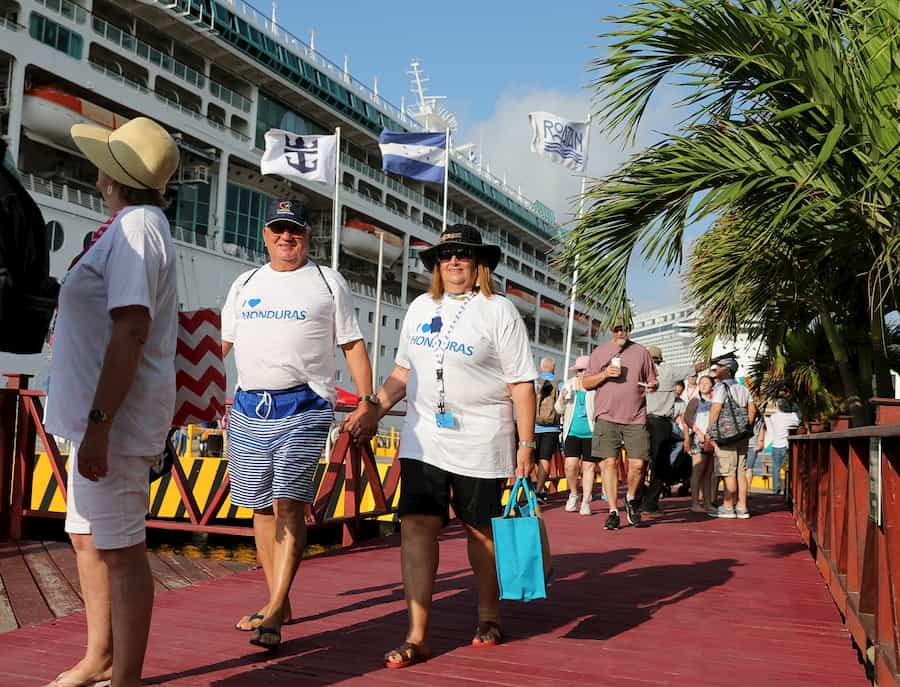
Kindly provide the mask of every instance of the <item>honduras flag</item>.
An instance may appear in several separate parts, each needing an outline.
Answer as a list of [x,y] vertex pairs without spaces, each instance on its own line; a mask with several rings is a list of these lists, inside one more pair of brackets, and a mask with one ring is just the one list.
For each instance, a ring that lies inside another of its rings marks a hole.
[[429,132],[423,133],[405,133],[382,130],[379,143],[383,159],[383,170],[422,181],[437,183],[443,183],[445,174],[447,137],[446,133]]

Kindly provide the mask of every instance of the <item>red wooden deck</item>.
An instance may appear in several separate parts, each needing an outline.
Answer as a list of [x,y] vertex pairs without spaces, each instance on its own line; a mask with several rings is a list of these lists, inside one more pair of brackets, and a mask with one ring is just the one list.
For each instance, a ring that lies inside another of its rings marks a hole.
[[[402,671],[383,669],[381,655],[403,639],[406,618],[399,573],[399,539],[394,537],[304,560],[291,601],[301,621],[286,628],[281,654],[270,658],[247,644],[247,635],[231,629],[235,619],[259,606],[265,592],[262,571],[250,571],[173,590],[157,597],[145,674],[147,684],[234,687],[296,685],[553,685],[607,682],[618,687],[629,685],[805,685],[850,687],[869,684],[846,630],[810,555],[801,543],[789,511],[779,510],[771,497],[755,497],[756,516],[748,521],[723,521],[689,513],[684,499],[666,500],[667,514],[653,519],[649,528],[602,531],[605,512],[589,518],[562,511],[563,495],[557,495],[546,513],[556,576],[547,601],[503,604],[503,619],[509,642],[491,650],[468,646],[475,624],[475,600],[461,530],[451,525],[443,538],[430,637],[435,659]],[[40,686],[80,657],[85,638],[84,616],[77,614],[0,635],[0,686]]]

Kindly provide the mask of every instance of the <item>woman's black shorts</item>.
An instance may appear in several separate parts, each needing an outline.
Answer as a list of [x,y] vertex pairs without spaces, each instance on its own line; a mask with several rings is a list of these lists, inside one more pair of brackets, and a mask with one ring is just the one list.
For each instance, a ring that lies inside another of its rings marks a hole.
[[564,442],[564,457],[577,457],[586,460],[591,460],[591,454],[592,438],[582,438],[569,435]]
[[501,514],[501,496],[507,480],[502,478],[481,478],[458,475],[415,459],[400,459],[401,471],[401,490],[397,513],[401,519],[406,515],[433,515],[441,517],[445,526],[449,521],[449,508],[451,504],[458,519],[471,526],[481,529],[491,527],[491,519]]

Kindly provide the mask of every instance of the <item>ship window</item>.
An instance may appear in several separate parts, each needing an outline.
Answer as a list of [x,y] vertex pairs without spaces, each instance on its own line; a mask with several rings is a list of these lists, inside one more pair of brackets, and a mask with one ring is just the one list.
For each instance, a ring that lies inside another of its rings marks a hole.
[[29,25],[29,32],[32,37],[76,59],[82,59],[83,38],[77,34],[35,12],[31,13]]
[[381,357],[384,357],[386,353],[386,346],[384,345],[380,345],[380,349],[379,354]]
[[83,250],[87,250],[92,240],[94,231],[86,233],[83,239]]
[[387,319],[388,319],[386,315],[382,315],[381,321],[381,325],[382,327],[387,326]]
[[53,221],[47,222],[46,227],[48,242],[51,251],[56,252],[62,247],[64,240],[64,233],[62,225],[58,221]]
[[253,251],[263,252],[262,229],[268,196],[256,190],[229,183],[227,187],[226,200],[226,213],[224,233],[224,242],[238,245]]
[[400,322],[399,318],[395,318],[395,330],[399,330],[400,326]]
[[335,374],[336,381],[341,381],[341,371],[339,370],[337,370]]
[[369,311],[368,314],[368,323],[373,323],[374,319],[374,313],[371,311]]
[[310,119],[295,112],[279,102],[261,92],[259,96],[256,129],[256,148],[265,149],[265,133],[270,129],[280,129],[297,134],[317,134],[326,133],[325,128]]

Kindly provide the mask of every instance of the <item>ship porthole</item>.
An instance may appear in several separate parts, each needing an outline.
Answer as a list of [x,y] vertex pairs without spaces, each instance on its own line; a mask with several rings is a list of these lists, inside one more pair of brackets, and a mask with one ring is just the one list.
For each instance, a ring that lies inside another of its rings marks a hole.
[[63,226],[57,221],[53,220],[46,223],[46,229],[48,242],[50,250],[54,252],[59,251],[64,242],[64,233]]
[[84,236],[83,243],[83,249],[86,250],[90,246],[94,233],[95,232],[89,232]]

